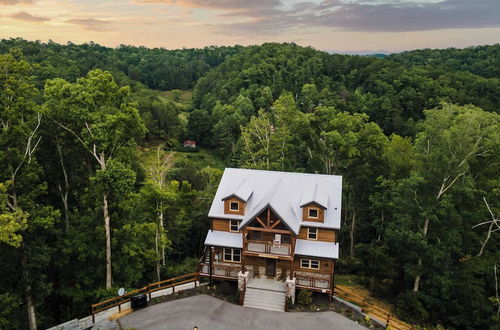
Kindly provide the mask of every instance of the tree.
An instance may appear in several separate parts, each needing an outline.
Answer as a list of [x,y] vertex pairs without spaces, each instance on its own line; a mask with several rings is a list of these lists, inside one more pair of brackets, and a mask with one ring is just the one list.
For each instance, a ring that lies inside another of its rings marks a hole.
[[46,186],[36,156],[41,138],[39,132],[42,116],[34,100],[38,92],[31,76],[31,66],[23,60],[16,60],[15,56],[22,57],[18,51],[14,54],[0,55],[0,125],[0,166],[3,170],[0,174],[0,205],[1,242],[8,243],[7,250],[1,252],[7,256],[1,263],[11,269],[19,269],[21,274],[10,275],[4,274],[4,281],[14,287],[13,293],[23,292],[28,319],[28,328],[37,329],[36,302],[48,293],[44,276],[35,276],[38,272],[46,270],[49,251],[48,242],[53,225],[59,215],[41,198],[46,192]]
[[[107,164],[123,149],[133,146],[136,140],[141,138],[145,134],[145,129],[134,104],[130,102],[130,90],[125,87],[118,87],[109,73],[97,69],[88,73],[86,77],[78,79],[76,83],[70,83],[60,79],[48,80],[45,89],[45,108],[52,121],[57,125],[70,133],[92,157],[102,174],[107,170]],[[109,196],[111,192],[107,187],[103,187],[101,198],[105,231],[106,253],[106,288],[111,288],[112,284],[111,257],[111,220],[109,210]]]
[[163,144],[157,148],[157,157],[155,162],[146,169],[148,177],[144,183],[140,193],[144,207],[146,208],[145,212],[155,211],[155,240],[156,262],[156,273],[157,281],[161,281],[161,266],[166,267],[166,250],[170,243],[165,228],[165,214],[168,209],[175,201],[177,197],[175,191],[178,185],[174,185],[167,181],[167,174],[173,165],[173,153],[167,155],[162,154]]
[[28,215],[20,209],[9,210],[8,206],[7,208],[8,197],[6,193],[8,187],[4,184],[0,183],[0,243],[5,243],[14,247],[20,247],[22,240],[22,236],[21,232],[27,228],[27,219]]
[[[416,136],[415,147],[420,165],[415,174],[421,178],[421,184],[414,192],[414,201],[420,210],[423,221],[421,232],[423,239],[427,237],[431,219],[436,217],[439,208],[439,204],[448,191],[454,187],[460,179],[474,174],[470,170],[471,163],[481,158],[490,156],[497,146],[500,139],[500,117],[496,114],[486,112],[474,106],[468,106],[462,107],[449,104],[442,104],[441,108],[424,112],[426,116],[420,127],[421,132]],[[413,291],[418,291],[422,272],[418,270],[414,280]],[[417,263],[418,268],[422,267],[423,258],[419,256]]]
[[242,128],[241,141],[241,162],[243,167],[272,170],[288,170],[290,143],[290,133],[287,127],[275,127],[272,122],[269,114],[260,109],[257,116],[252,116],[248,124]]
[[206,110],[195,110],[189,114],[189,120],[187,126],[187,135],[189,139],[192,139],[201,144],[208,144],[210,139],[210,133],[211,129],[210,122],[210,118]]

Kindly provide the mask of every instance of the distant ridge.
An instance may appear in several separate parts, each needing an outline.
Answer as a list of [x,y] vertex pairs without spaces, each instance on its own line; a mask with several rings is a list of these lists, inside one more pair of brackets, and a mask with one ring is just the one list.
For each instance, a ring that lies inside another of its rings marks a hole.
[[326,52],[331,54],[352,55],[370,56],[379,57],[384,57],[394,53],[396,52],[392,52],[385,50],[357,50],[353,51],[339,50],[323,50]]

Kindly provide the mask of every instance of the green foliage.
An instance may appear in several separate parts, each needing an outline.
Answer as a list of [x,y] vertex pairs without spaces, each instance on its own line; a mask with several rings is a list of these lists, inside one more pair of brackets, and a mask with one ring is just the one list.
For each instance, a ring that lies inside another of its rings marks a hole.
[[408,66],[443,66],[450,70],[457,71],[466,71],[488,78],[500,78],[500,44],[486,46],[479,46],[469,47],[462,49],[451,48],[443,49],[425,49],[409,51],[389,55],[390,59]]
[[169,265],[165,270],[163,277],[166,278],[170,278],[183,275],[186,274],[195,272],[198,264],[199,260],[198,258],[185,258],[181,263]]
[[[453,328],[486,329],[497,323],[493,266],[500,259],[498,233],[494,231],[485,245],[488,225],[476,226],[491,218],[485,199],[495,215],[499,214],[500,186],[499,114],[498,45],[459,50],[422,50],[381,58],[335,55],[291,44],[175,50],[122,46],[114,50],[92,43],[81,45],[32,42],[15,39],[0,41],[0,252],[2,259],[0,274],[0,328],[25,328],[27,323],[26,298],[32,296],[39,327],[48,327],[88,313],[88,304],[116,295],[117,286],[105,291],[105,231],[103,225],[103,197],[108,200],[114,284],[131,288],[195,270],[209,226],[207,215],[224,167],[231,166],[343,175],[342,229],[339,236],[342,257],[336,264],[336,272],[353,273],[375,293],[395,302],[400,316],[425,327],[440,324]],[[197,152],[168,152],[156,146],[166,143],[169,149],[188,137],[202,144]],[[310,292],[300,290],[298,304],[311,305]],[[153,91],[148,88],[175,89],[170,91]],[[145,137],[149,142],[137,149]]]
[[6,192],[8,187],[0,182],[0,243],[5,243],[14,247],[20,247],[22,240],[22,235],[19,233],[27,228],[27,219],[28,215],[23,212],[22,210],[18,209],[12,210],[14,211],[9,211],[7,205],[8,198]]
[[311,306],[313,301],[312,298],[312,292],[311,292],[307,290],[299,290],[299,292],[297,298],[297,304],[304,307],[309,307]]
[[200,144],[208,144],[210,139],[210,119],[208,113],[204,110],[195,110],[189,114],[189,119],[187,127],[187,137],[190,139],[195,141]]

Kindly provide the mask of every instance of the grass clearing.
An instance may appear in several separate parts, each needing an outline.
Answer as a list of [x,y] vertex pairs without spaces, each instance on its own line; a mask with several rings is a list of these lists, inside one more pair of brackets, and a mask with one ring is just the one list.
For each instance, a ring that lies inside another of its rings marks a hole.
[[[200,165],[200,167],[205,167],[209,166],[223,170],[225,166],[224,160],[219,157],[213,149],[199,148],[197,152],[190,152],[172,151],[161,149],[160,152],[160,158],[169,154],[174,153],[173,160],[175,162],[184,159],[188,159]],[[144,167],[148,168],[157,161],[158,153],[158,149],[163,143],[163,141],[151,141],[141,146],[138,147],[139,158]]]
[[186,111],[191,109],[192,105],[192,98],[193,90],[183,90],[173,89],[175,90],[161,91],[156,91],[158,96],[162,101],[167,102],[169,101],[174,103],[177,107]]

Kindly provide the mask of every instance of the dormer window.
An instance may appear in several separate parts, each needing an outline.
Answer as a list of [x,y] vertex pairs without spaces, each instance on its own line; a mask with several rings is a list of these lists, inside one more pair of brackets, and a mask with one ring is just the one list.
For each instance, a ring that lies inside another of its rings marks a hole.
[[326,208],[319,204],[314,202],[313,202],[303,205],[302,204],[303,212],[303,216],[302,220],[304,221],[319,222],[324,222],[324,217]]
[[245,213],[245,209],[246,203],[240,199],[235,197],[231,197],[224,200],[224,213],[227,214],[240,215],[244,215]]
[[234,201],[230,202],[230,210],[233,211],[239,211],[239,203],[237,202],[232,202]]

